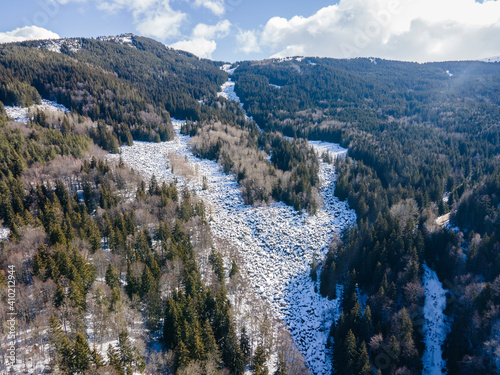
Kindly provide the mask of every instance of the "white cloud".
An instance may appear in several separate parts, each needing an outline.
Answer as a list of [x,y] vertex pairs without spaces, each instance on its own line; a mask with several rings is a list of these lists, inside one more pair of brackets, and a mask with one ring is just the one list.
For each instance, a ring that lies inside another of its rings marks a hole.
[[[486,0],[482,3],[471,0],[375,0],[341,0],[338,4],[322,8],[315,14],[309,17],[296,16],[290,19],[275,17],[271,18],[264,27],[257,31],[241,32],[237,39],[243,52],[252,53],[264,47],[276,56],[308,55],[344,58],[362,56],[372,56],[395,59],[419,61],[473,59],[500,54],[500,0]],[[251,49],[248,44],[254,36],[254,44]]]
[[222,16],[225,13],[224,0],[195,0],[194,5],[197,7],[204,7],[208,9],[218,16]]
[[243,52],[248,54],[261,52],[261,50],[256,33],[250,30],[248,31],[241,31],[236,35],[236,39],[239,47],[239,50]]
[[216,49],[217,45],[215,41],[201,38],[189,39],[191,40],[180,41],[170,45],[170,47],[181,50],[190,52],[200,57],[205,58],[210,58],[212,54]]
[[217,23],[216,25],[212,25],[200,24],[196,25],[192,32],[193,37],[198,38],[203,38],[207,39],[220,38],[224,37],[228,35],[231,27],[230,21],[226,19]]
[[130,11],[133,15],[136,26],[138,32],[145,35],[156,37],[160,39],[167,39],[180,34],[180,28],[182,24],[187,18],[187,14],[173,9],[170,5],[170,0],[97,0],[99,9],[111,12],[115,12],[124,9]]
[[137,30],[141,33],[145,35],[157,37],[161,39],[166,39],[180,34],[179,30],[183,22],[187,18],[186,14],[178,11],[174,11],[169,5],[167,1],[163,6],[158,9],[152,10],[142,13],[140,17],[137,17]]
[[217,42],[213,39],[218,39],[226,37],[229,33],[232,25],[229,20],[223,20],[214,25],[199,24],[192,30],[191,37],[187,40],[179,41],[170,45],[170,47],[190,52],[200,57],[207,58],[211,58],[212,53],[217,49]]
[[59,35],[53,32],[43,28],[36,26],[27,26],[22,28],[18,28],[12,31],[0,33],[0,43],[19,42],[29,40],[54,39],[60,39]]

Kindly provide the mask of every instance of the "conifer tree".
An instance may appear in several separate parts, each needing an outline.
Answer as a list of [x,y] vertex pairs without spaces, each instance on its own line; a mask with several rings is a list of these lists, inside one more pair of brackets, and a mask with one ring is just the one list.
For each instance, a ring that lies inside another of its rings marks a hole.
[[358,369],[357,373],[360,375],[371,375],[372,373],[370,365],[369,358],[365,341],[362,341],[359,350],[359,355],[357,361],[357,369]]
[[256,348],[255,353],[252,362],[253,374],[256,375],[268,375],[268,368],[264,365],[267,360],[267,355],[263,346],[260,345]]
[[115,267],[110,263],[107,268],[105,275],[105,281],[108,286],[112,289],[113,289],[120,286],[119,277],[118,278],[118,273]]
[[58,282],[56,289],[56,291],[54,297],[54,305],[57,309],[58,308],[63,304],[65,297],[65,295],[63,287]]
[[83,335],[79,332],[76,337],[75,343],[72,352],[73,354],[71,364],[72,362],[72,370],[78,373],[82,373],[89,368],[90,354],[90,349],[86,339]]
[[241,330],[240,343],[240,347],[243,357],[245,365],[248,365],[250,361],[251,357],[251,352],[250,339],[246,332],[246,328],[244,325]]

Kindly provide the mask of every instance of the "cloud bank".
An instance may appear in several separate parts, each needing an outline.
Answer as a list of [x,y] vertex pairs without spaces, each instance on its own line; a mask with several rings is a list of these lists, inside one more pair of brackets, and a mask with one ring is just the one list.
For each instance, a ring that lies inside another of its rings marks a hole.
[[200,57],[207,58],[211,58],[212,53],[216,51],[217,45],[215,39],[225,38],[229,34],[231,27],[231,23],[227,20],[223,20],[214,25],[198,24],[192,31],[190,39],[179,41],[169,46],[170,47],[190,52]]
[[22,42],[28,40],[54,39],[60,39],[59,35],[46,29],[36,26],[27,26],[22,28],[18,28],[12,31],[0,33],[0,43]]
[[373,56],[392,59],[416,61],[430,61],[476,59],[500,54],[500,0],[485,0],[481,3],[471,0],[341,0],[338,4],[322,8],[310,17],[296,16],[290,19],[275,16],[259,29],[239,32],[238,39],[240,52],[253,53],[264,50],[275,57],[302,55],[344,58]]

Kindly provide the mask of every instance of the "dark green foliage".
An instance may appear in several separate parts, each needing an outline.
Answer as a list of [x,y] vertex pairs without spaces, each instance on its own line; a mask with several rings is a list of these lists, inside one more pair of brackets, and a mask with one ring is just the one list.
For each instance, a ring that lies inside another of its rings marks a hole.
[[120,286],[120,284],[117,270],[116,269],[112,264],[109,264],[107,270],[106,269],[105,280],[107,285],[112,289]]
[[252,364],[253,374],[256,375],[268,375],[268,370],[266,366],[265,367],[265,363],[267,360],[267,355],[265,350],[260,344],[256,349],[252,360]]
[[215,274],[221,283],[223,283],[225,278],[225,270],[222,256],[219,252],[214,249],[212,249],[212,251],[209,257],[209,260],[211,264]]
[[73,356],[71,364],[72,364],[72,371],[78,373],[82,373],[88,369],[90,360],[90,349],[86,339],[81,333],[77,333],[76,339],[73,348]]
[[230,278],[238,274],[239,272],[239,268],[235,260],[233,258],[232,262],[231,267],[229,274],[229,278]]
[[[204,124],[200,123],[187,123],[183,128],[183,133],[195,135],[192,140],[195,152],[198,156],[218,161],[223,167],[224,171],[233,173],[242,187],[243,198],[246,204],[252,205],[261,202],[269,203],[271,198],[277,201],[282,201],[299,211],[306,210],[313,215],[318,207],[318,200],[316,188],[319,181],[319,167],[317,156],[309,145],[305,141],[297,139],[291,140],[285,139],[279,134],[260,133],[255,125],[249,124],[245,127],[223,125],[219,123]],[[272,158],[268,161],[264,159],[265,154],[259,149],[265,150]]]

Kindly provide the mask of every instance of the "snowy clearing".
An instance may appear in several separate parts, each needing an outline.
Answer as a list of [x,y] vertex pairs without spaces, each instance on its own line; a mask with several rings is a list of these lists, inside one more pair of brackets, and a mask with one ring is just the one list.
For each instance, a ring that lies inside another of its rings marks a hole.
[[235,82],[230,79],[232,78],[229,78],[229,80],[221,86],[221,91],[216,94],[220,97],[223,97],[229,100],[235,101],[235,102],[239,103],[245,114],[246,119],[250,121],[254,120],[253,119],[247,115],[247,114],[243,107],[243,103],[240,100],[240,99],[235,92]]
[[[131,147],[122,147],[121,156],[124,162],[148,178],[154,174],[158,180],[170,182],[177,178],[181,188],[186,185],[206,202],[208,221],[215,237],[227,241],[238,249],[244,262],[242,267],[258,294],[272,305],[272,317],[281,319],[285,322],[299,349],[305,356],[308,366],[314,374],[331,374],[330,360],[325,348],[330,327],[334,315],[339,315],[339,300],[330,301],[320,296],[315,290],[319,285],[312,282],[309,274],[313,257],[320,261],[325,256],[334,233],[355,222],[355,213],[333,195],[335,174],[334,166],[320,161],[320,188],[323,205],[315,216],[301,215],[292,208],[282,203],[274,203],[269,206],[253,207],[244,205],[239,186],[234,176],[225,174],[217,162],[196,158],[189,149],[189,137],[179,134],[182,122],[173,121],[177,136],[172,142],[156,143],[135,142]],[[166,157],[169,153],[179,154],[187,160],[196,172],[196,176],[189,181],[173,174]],[[343,155],[348,151],[336,145],[320,142],[310,142],[319,154],[328,151],[335,156]],[[207,178],[209,189],[202,190],[203,175]]]
[[56,39],[54,40],[49,40],[44,42],[40,44],[38,48],[44,48],[52,52],[61,53],[61,49],[63,46],[68,48],[70,52],[75,53],[81,49],[82,47],[81,41],[78,39]]
[[447,290],[443,289],[442,283],[438,279],[436,272],[431,270],[425,263],[424,265],[423,285],[425,290],[425,300],[423,312],[425,321],[424,324],[424,340],[426,347],[422,360],[424,368],[422,374],[427,375],[440,375],[446,372],[446,364],[442,357],[442,346],[449,330],[449,326],[444,311],[446,307],[446,296]]
[[13,106],[5,106],[5,111],[8,117],[12,118],[14,121],[21,122],[27,124],[29,120],[29,110],[51,111],[58,112],[64,112],[69,113],[69,111],[66,107],[55,102],[50,101],[43,99],[41,105],[34,105],[28,108],[27,107]]
[[224,64],[220,69],[224,71],[229,75],[233,75],[235,71],[238,67],[239,66],[232,68],[232,64]]
[[1,229],[0,227],[0,241],[7,240],[10,234],[10,229],[6,227],[2,227]]

